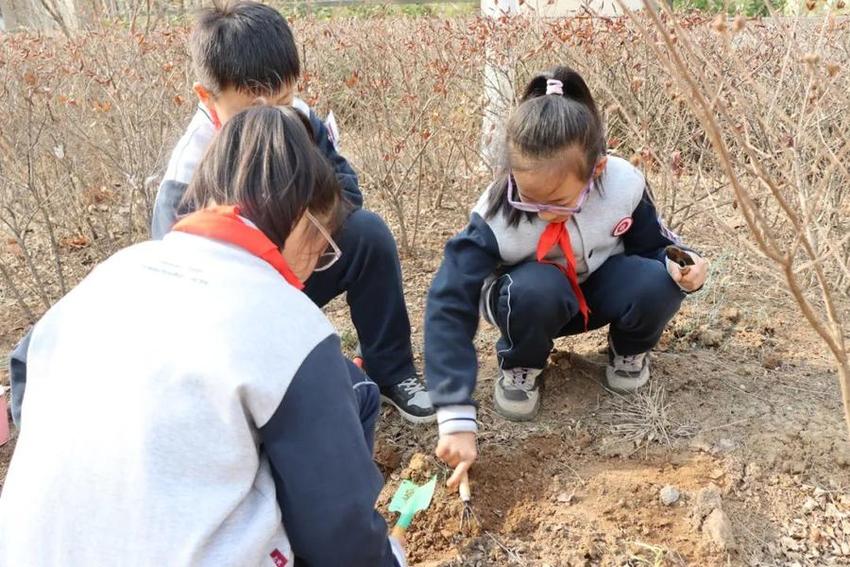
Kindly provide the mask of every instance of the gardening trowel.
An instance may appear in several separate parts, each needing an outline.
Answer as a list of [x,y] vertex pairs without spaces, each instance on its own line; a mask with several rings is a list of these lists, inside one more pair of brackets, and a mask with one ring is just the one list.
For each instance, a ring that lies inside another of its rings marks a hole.
[[480,524],[479,520],[477,515],[472,507],[472,502],[471,491],[469,481],[468,472],[464,472],[459,484],[459,493],[463,506],[460,523],[460,530],[463,534],[465,527],[474,533]]
[[403,481],[391,500],[389,507],[390,512],[399,512],[399,518],[392,531],[392,535],[398,539],[402,539],[416,512],[427,509],[430,504],[436,485],[436,474],[425,484],[420,486],[408,480]]

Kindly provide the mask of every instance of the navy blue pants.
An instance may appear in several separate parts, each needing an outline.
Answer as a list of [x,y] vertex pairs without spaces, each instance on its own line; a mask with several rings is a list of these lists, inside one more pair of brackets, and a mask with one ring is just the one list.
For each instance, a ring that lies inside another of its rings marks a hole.
[[342,293],[346,293],[352,321],[357,332],[365,365],[371,378],[381,387],[392,386],[413,375],[415,371],[410,338],[411,330],[404,297],[400,262],[394,237],[384,221],[374,213],[361,209],[352,212],[334,238],[342,252],[340,259],[329,270],[313,273],[305,283],[305,292],[320,308]]
[[347,361],[349,373],[355,397],[359,410],[359,416],[367,446],[371,455],[374,447],[374,437],[376,424],[380,414],[380,407],[381,401],[378,386],[360,369],[351,361]]
[[[502,335],[496,347],[502,368],[544,368],[556,337],[578,334],[586,330],[575,296],[565,275],[552,265],[529,262],[511,268],[499,278],[491,296],[491,307]],[[657,260],[619,254],[611,257],[580,286],[590,309],[588,330],[610,325],[609,332],[616,352],[621,355],[631,355],[646,352],[657,344],[665,327],[678,310],[684,295],[668,274],[664,265]]]

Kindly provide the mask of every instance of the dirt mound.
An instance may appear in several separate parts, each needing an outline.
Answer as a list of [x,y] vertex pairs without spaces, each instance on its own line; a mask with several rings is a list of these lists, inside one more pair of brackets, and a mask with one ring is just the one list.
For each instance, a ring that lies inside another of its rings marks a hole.
[[[457,495],[448,492],[442,484],[437,488],[431,508],[416,518],[408,534],[408,547],[412,563],[441,556],[486,564],[501,564],[545,551],[540,560],[567,565],[596,562],[609,555],[611,548],[618,548],[624,557],[643,553],[672,554],[689,564],[704,564],[716,558],[713,550],[704,543],[700,532],[690,520],[690,512],[695,495],[713,482],[712,475],[718,464],[710,457],[697,454],[682,460],[622,460],[613,462],[563,441],[559,435],[530,437],[521,449],[492,447],[483,454],[471,473],[473,505],[480,522],[478,531],[460,531],[462,506]],[[435,469],[425,466],[430,459],[418,453],[400,476],[425,480],[419,473],[426,468],[425,477]],[[659,491],[666,485],[674,485],[681,494],[679,501],[671,506],[664,505],[659,498]],[[664,542],[676,551],[671,551],[643,542]]]

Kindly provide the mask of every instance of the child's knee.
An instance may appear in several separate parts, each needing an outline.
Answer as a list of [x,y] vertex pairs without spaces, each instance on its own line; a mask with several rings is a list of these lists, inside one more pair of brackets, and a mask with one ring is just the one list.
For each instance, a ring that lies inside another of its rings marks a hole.
[[380,410],[380,393],[377,384],[373,381],[358,367],[351,361],[346,359],[350,378],[357,403],[360,417],[362,423],[374,422]]
[[499,313],[504,315],[510,312],[530,321],[540,323],[551,318],[559,320],[568,319],[578,310],[577,301],[565,275],[552,265],[529,263],[503,276],[499,292]]
[[373,423],[376,421],[380,411],[380,393],[377,384],[373,382],[369,379],[364,377],[369,383],[360,382],[360,385],[355,385],[357,396],[360,406],[361,423]]
[[638,303],[651,307],[651,309],[671,313],[677,312],[685,295],[672,279],[665,266],[658,261],[648,261],[641,266],[640,272],[633,281],[633,292]]
[[366,247],[371,255],[395,257],[398,255],[396,243],[393,234],[382,218],[373,212],[362,209],[358,209],[349,215],[343,226],[343,238],[357,243],[357,247]]

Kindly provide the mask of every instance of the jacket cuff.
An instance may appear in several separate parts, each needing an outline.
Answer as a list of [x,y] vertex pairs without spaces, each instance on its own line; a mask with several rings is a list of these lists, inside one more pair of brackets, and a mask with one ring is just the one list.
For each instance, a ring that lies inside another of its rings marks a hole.
[[452,405],[437,408],[436,412],[437,416],[439,435],[441,436],[461,432],[477,432],[478,428],[476,418],[476,407],[473,405]]
[[389,536],[389,540],[393,556],[395,560],[398,567],[408,567],[405,552],[403,546],[399,540],[392,536]]

